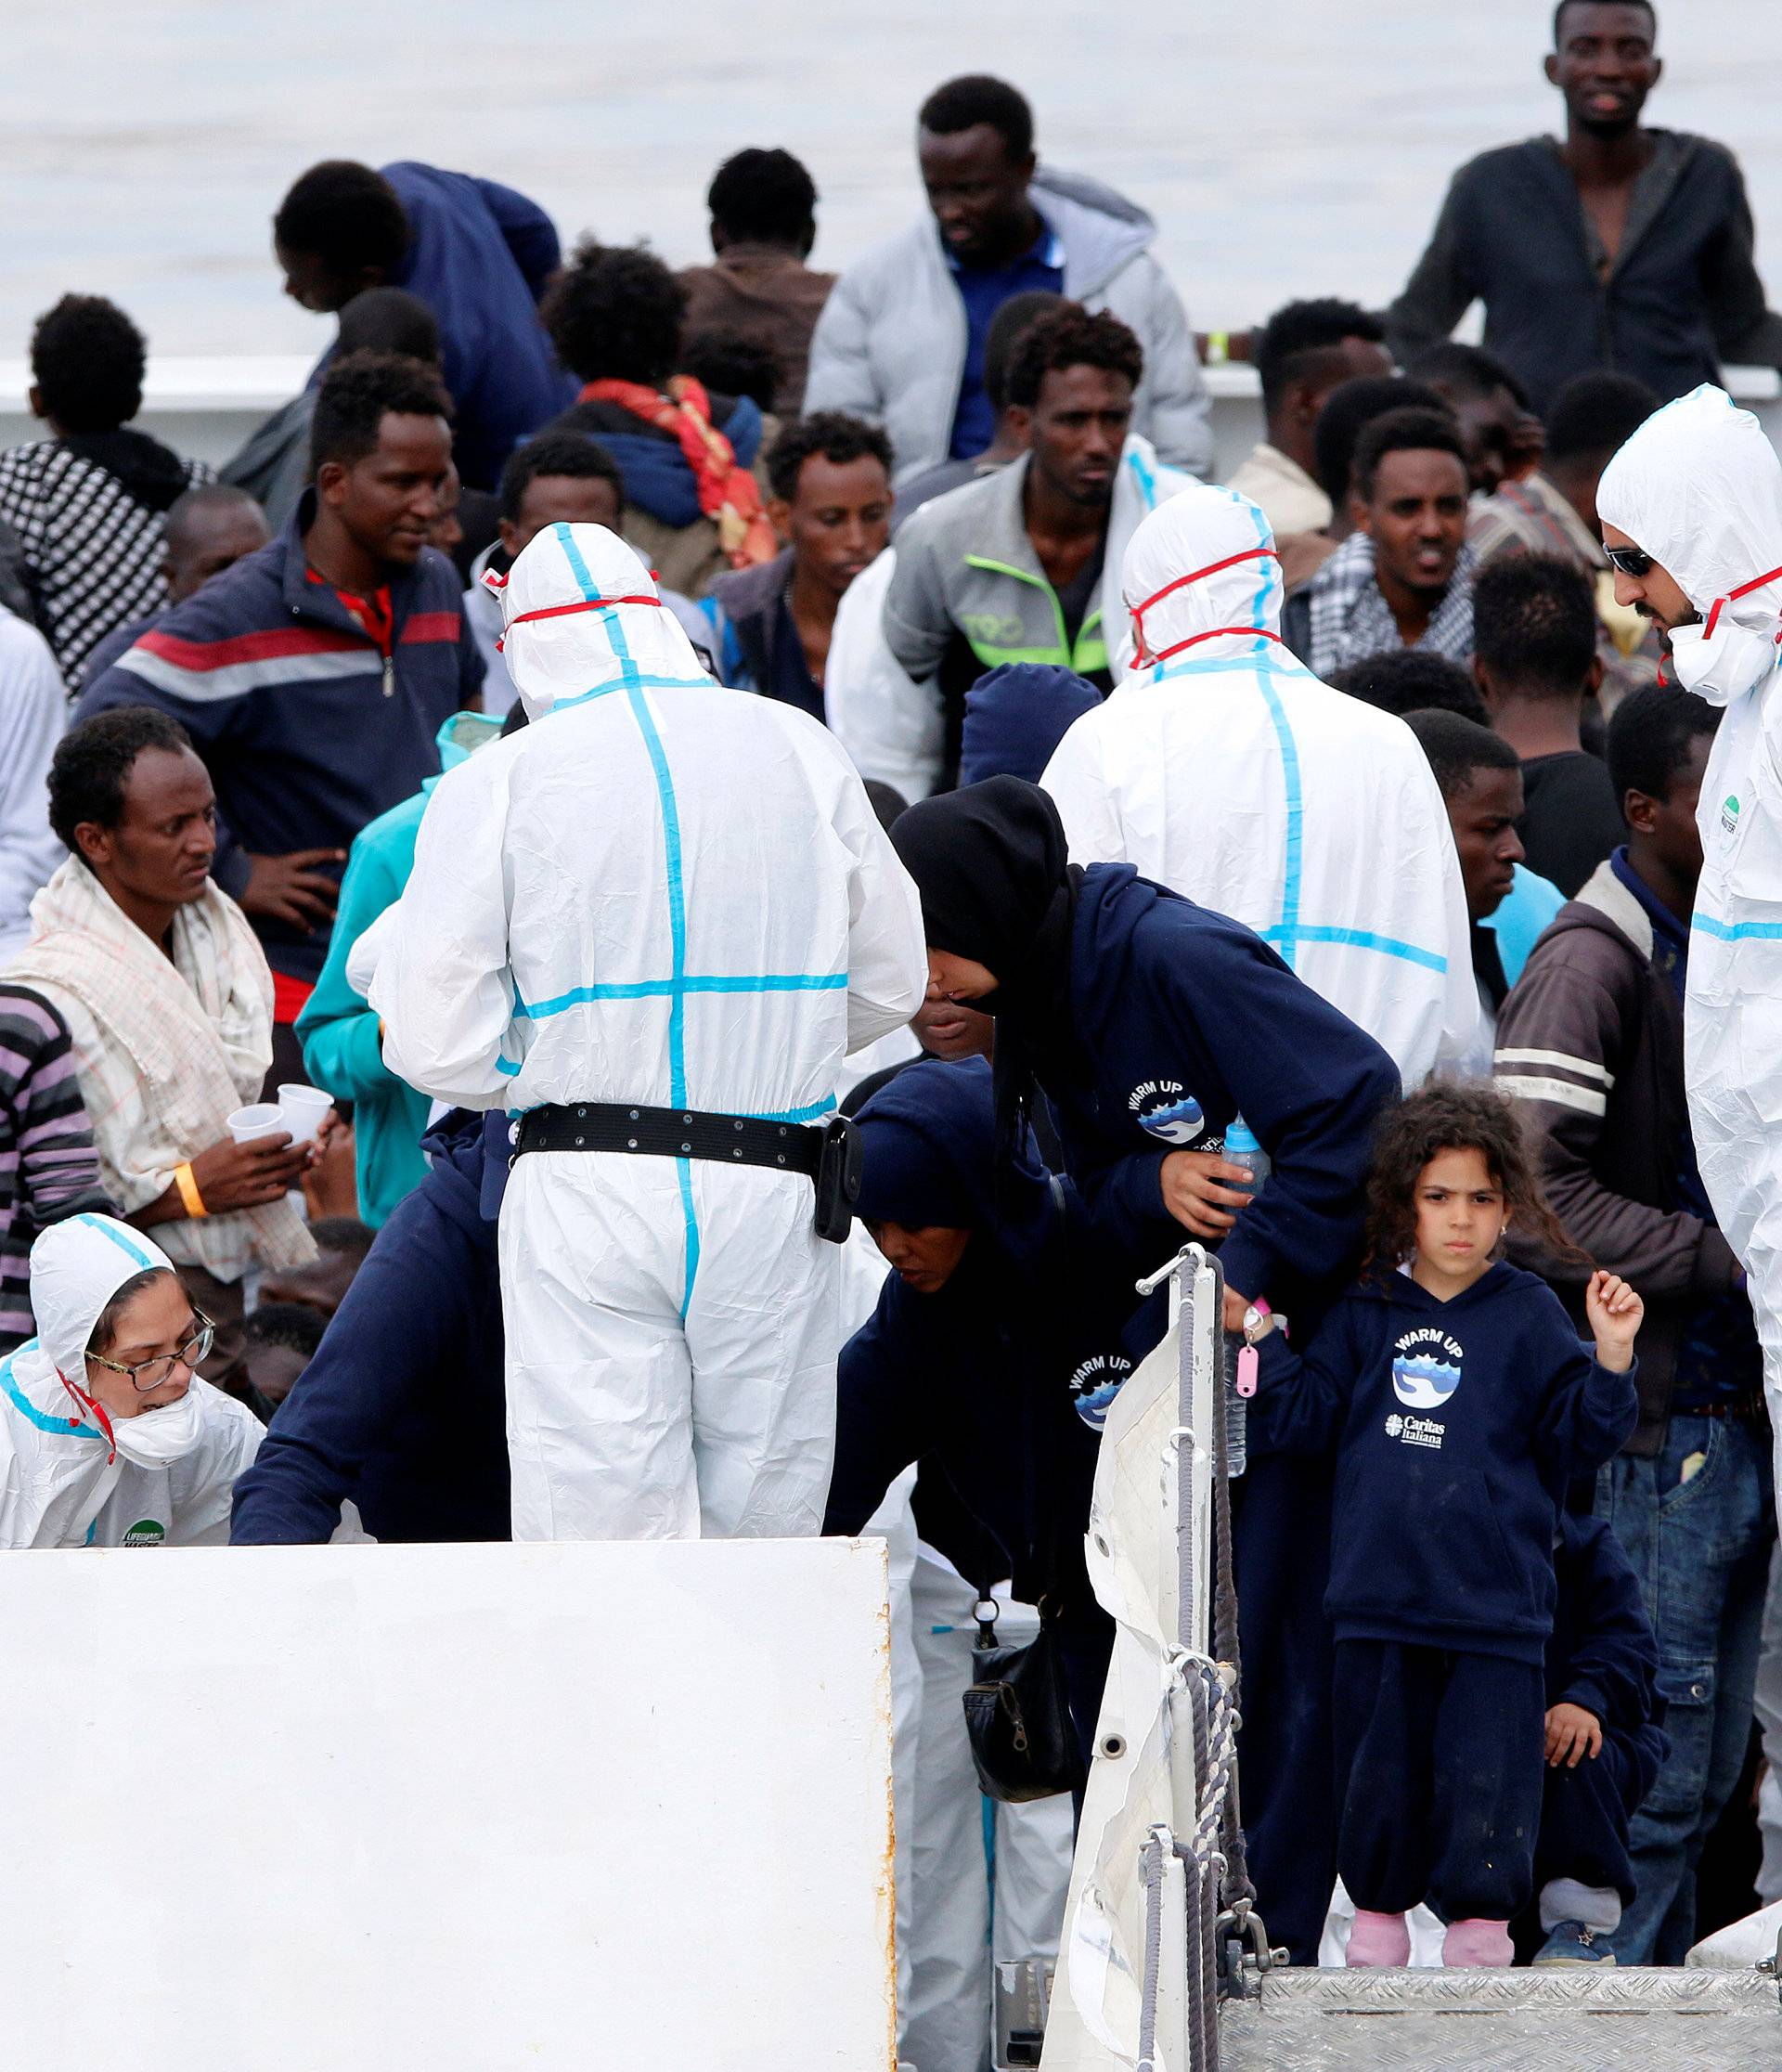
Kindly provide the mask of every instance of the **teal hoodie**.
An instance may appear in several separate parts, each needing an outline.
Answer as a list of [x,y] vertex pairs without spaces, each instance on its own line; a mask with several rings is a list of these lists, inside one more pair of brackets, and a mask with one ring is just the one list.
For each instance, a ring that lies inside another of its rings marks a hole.
[[[433,1103],[392,1073],[382,1061],[379,1018],[346,979],[347,958],[359,938],[402,893],[413,867],[420,825],[437,776],[424,780],[421,790],[368,823],[354,841],[341,887],[335,924],[323,970],[295,1025],[310,1081],[339,1101],[353,1103],[356,1146],[356,1183],[361,1218],[377,1229],[425,1174],[428,1163],[420,1147]],[[442,774],[499,732],[499,719],[460,711],[439,730]]]

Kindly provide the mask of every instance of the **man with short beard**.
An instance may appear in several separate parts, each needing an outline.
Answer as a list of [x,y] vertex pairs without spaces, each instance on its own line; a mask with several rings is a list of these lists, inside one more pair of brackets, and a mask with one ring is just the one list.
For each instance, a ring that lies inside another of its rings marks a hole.
[[1698,796],[1704,861],[1694,901],[1685,1000],[1685,1058],[1690,1120],[1702,1181],[1720,1227],[1745,1269],[1762,1345],[1772,1422],[1782,1417],[1782,798],[1777,797],[1778,734],[1782,732],[1782,462],[1755,418],[1707,385],[1656,413],[1622,447],[1603,475],[1596,500],[1619,602],[1655,622],[1667,640],[1666,680],[1724,711]]

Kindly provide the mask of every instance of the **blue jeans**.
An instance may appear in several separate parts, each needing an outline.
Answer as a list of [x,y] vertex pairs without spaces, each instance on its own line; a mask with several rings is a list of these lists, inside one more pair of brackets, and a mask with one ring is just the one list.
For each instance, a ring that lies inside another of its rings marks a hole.
[[[1706,1841],[1737,1781],[1747,1752],[1769,1559],[1776,1533],[1770,1433],[1732,1419],[1678,1414],[1671,1418],[1661,1450],[1653,1459],[1620,1456],[1598,1472],[1595,1510],[1609,1521],[1638,1577],[1659,1647],[1658,1691],[1668,1704],[1663,1724],[1672,1748],[1657,1781],[1631,1822],[1630,1847],[1637,1891],[1610,1943],[1621,1964],[1681,1964],[1694,1939],[1696,1869]],[[1682,1479],[1683,1462],[1698,1452],[1706,1458],[1686,1483]]]

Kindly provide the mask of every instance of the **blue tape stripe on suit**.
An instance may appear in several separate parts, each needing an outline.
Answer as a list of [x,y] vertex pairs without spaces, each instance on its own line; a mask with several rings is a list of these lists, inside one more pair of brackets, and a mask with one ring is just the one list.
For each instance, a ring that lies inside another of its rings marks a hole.
[[[670,1106],[684,1107],[687,1101],[685,1038],[686,916],[682,855],[678,807],[665,751],[642,691],[639,669],[629,653],[618,610],[613,607],[600,614],[618,663],[630,710],[646,744],[658,790],[670,912],[672,978],[669,1023]],[[693,1291],[701,1249],[689,1160],[676,1159],[685,1223],[684,1286],[679,1315],[684,1325]],[[585,599],[591,600],[600,593],[566,524],[553,528]]]

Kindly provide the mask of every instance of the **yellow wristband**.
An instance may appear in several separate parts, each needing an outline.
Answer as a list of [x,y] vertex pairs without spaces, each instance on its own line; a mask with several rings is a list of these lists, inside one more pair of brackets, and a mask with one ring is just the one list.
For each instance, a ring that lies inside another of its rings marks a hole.
[[202,1219],[209,1214],[195,1179],[191,1164],[187,1161],[175,1168],[174,1178],[188,1219]]

